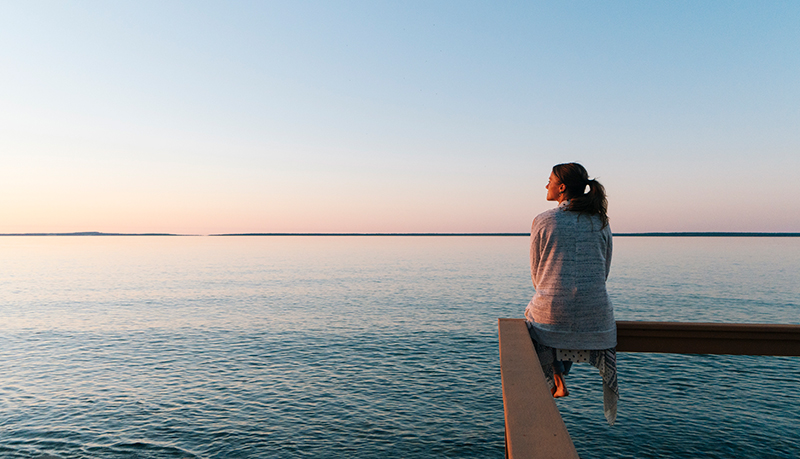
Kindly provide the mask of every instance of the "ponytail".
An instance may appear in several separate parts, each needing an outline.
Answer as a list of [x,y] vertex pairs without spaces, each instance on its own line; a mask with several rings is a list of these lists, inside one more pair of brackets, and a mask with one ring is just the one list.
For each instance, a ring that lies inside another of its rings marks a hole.
[[[602,223],[602,229],[608,225],[607,206],[607,200],[604,187],[601,183],[594,179],[589,179],[588,174],[584,167],[577,163],[567,163],[554,166],[553,173],[566,188],[566,193],[569,200],[570,198],[569,210],[592,215],[598,215]],[[588,193],[586,190],[588,185]]]

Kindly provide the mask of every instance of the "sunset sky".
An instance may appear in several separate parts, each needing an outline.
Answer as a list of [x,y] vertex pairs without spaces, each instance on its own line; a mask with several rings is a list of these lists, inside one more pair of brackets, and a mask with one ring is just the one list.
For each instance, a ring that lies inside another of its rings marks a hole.
[[578,160],[607,188],[612,229],[616,232],[659,231],[800,231],[800,2],[670,1],[568,2],[374,1],[352,2],[4,1],[0,11],[0,232],[164,232],[201,234],[235,232],[526,232],[534,215],[551,207],[544,187],[553,164]]

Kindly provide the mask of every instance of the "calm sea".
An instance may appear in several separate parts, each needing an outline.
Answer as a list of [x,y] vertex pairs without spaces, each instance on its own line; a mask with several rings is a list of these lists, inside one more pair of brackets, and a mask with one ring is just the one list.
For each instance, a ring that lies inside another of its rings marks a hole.
[[[503,457],[504,427],[497,336],[497,318],[520,317],[533,291],[529,277],[527,237],[4,237],[0,239],[0,458],[39,458],[426,457]],[[775,357],[619,354],[620,398],[618,424],[608,427],[603,416],[601,380],[592,366],[577,364],[567,381],[573,395],[556,401],[582,458],[800,458],[800,358]],[[800,323],[800,238],[621,238],[615,238],[615,254],[609,286],[619,320]]]

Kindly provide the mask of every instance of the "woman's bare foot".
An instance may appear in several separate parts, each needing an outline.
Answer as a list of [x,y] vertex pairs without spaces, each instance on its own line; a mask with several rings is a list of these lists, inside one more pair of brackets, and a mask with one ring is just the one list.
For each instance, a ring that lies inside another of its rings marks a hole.
[[569,391],[567,390],[565,382],[563,378],[562,374],[554,374],[554,379],[555,387],[551,391],[554,398],[565,397],[569,395]]

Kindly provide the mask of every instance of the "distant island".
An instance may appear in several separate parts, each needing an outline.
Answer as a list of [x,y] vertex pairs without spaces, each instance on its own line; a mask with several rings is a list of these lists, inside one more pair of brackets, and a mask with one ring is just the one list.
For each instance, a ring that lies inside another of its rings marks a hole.
[[89,232],[52,233],[0,233],[0,236],[182,236],[178,234],[166,233],[111,233],[89,231]]
[[[312,233],[298,233],[276,232],[274,233],[235,233],[213,234],[207,235],[216,237],[235,236],[450,236],[513,236],[518,237],[529,236],[529,233]],[[612,233],[616,237],[800,237],[800,233],[786,232],[641,232],[637,233]],[[0,233],[0,236],[196,236],[198,235],[167,233],[111,233],[91,231],[87,232],[53,233]]]

